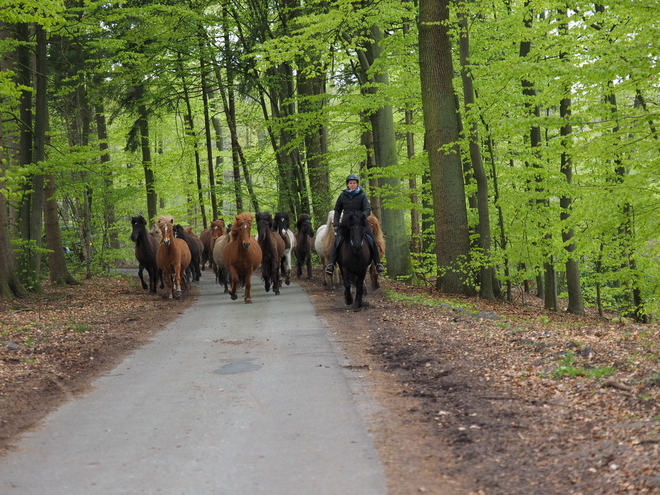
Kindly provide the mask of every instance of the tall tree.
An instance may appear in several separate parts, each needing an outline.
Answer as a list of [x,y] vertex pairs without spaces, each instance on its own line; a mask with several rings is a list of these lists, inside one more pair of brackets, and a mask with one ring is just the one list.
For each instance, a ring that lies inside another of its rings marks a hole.
[[437,288],[448,293],[465,293],[472,292],[466,282],[466,268],[469,256],[469,242],[467,213],[461,163],[458,148],[457,110],[454,97],[452,51],[451,41],[447,24],[449,20],[449,0],[419,0],[419,55],[423,110],[432,189],[438,274]]

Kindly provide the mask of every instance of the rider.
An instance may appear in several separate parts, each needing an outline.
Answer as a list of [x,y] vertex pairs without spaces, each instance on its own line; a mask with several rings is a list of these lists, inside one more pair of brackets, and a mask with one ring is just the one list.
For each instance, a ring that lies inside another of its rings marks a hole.
[[[367,218],[371,212],[371,207],[367,196],[359,185],[359,177],[354,174],[349,174],[346,179],[347,188],[340,193],[335,206],[334,211],[333,229],[336,235],[339,225],[339,221],[342,211],[351,212],[362,212]],[[365,236],[370,246],[374,263],[378,273],[382,273],[386,270],[380,260],[380,253],[375,243],[373,234],[371,230],[370,223],[366,221]],[[335,240],[330,259],[330,263],[325,267],[325,272],[329,274],[333,274],[338,250],[343,240],[342,235],[337,235]]]

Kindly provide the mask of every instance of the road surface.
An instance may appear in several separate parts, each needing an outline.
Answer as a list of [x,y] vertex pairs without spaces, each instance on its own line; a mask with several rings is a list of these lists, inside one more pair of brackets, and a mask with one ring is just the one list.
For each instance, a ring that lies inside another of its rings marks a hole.
[[365,410],[373,414],[376,407],[357,387],[358,379],[344,368],[324,322],[316,317],[310,299],[298,284],[283,287],[280,296],[265,292],[262,283],[253,276],[253,305],[243,304],[241,291],[235,302],[214,283],[208,270],[199,282],[200,299],[145,346],[132,353],[124,362],[95,382],[93,391],[58,408],[34,431],[23,436],[15,451],[0,458],[0,492],[4,495],[184,494],[261,495],[365,495],[386,493],[386,480],[364,420]]

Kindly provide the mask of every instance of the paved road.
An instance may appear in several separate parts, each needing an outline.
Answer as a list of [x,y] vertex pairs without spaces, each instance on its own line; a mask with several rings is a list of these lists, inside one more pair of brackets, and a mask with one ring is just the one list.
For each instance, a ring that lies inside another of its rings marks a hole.
[[365,495],[386,493],[383,470],[373,446],[361,413],[373,407],[363,394],[356,394],[350,377],[342,367],[323,321],[316,317],[309,298],[299,285],[284,286],[279,297],[265,292],[262,283],[253,277],[253,305],[243,304],[241,292],[237,301],[232,301],[213,282],[208,270],[201,279],[199,301],[149,343],[132,354],[119,366],[95,382],[94,391],[68,403],[49,416],[41,428],[24,436],[17,450],[0,459],[0,493],[4,495],[171,494]]

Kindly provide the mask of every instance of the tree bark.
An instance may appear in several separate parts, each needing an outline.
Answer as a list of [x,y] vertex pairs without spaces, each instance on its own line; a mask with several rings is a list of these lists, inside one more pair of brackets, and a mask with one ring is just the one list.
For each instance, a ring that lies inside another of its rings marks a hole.
[[461,163],[457,143],[459,138],[456,117],[457,110],[454,97],[451,42],[447,26],[449,15],[449,0],[419,0],[419,52],[423,110],[432,190],[438,271],[437,288],[446,293],[464,294],[473,292],[466,283],[465,263],[469,260],[469,242],[467,213]]
[[[477,227],[479,248],[483,257],[480,270],[480,296],[485,299],[491,300],[495,299],[493,287],[494,277],[494,269],[490,260],[491,242],[491,234],[489,210],[488,178],[483,164],[479,140],[477,118],[468,118],[469,122],[467,133],[469,144],[469,155],[474,175],[477,185],[477,206],[479,222]],[[463,4],[458,13],[460,32],[460,37],[459,41],[461,72],[466,117],[470,117],[471,110],[475,103],[475,96],[471,76],[468,70],[470,51],[468,27]]]

